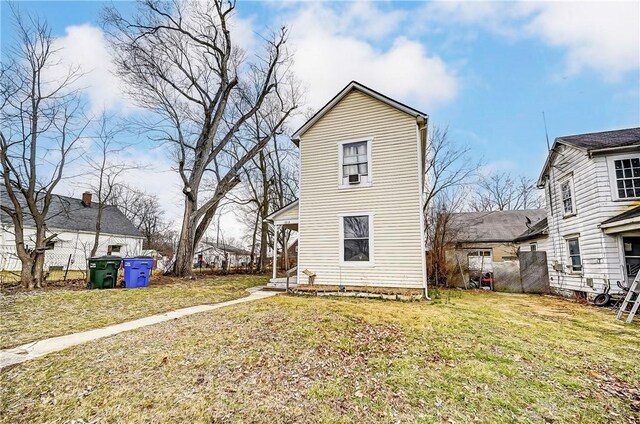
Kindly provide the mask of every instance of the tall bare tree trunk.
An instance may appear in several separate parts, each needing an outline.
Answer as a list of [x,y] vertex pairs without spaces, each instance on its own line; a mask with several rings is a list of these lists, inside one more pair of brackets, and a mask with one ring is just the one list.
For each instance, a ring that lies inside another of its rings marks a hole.
[[265,220],[269,213],[269,183],[264,152],[260,150],[259,157],[259,164],[262,181],[262,200],[260,210],[261,225],[260,244],[260,258],[258,266],[258,270],[261,272],[265,272],[265,267],[268,248],[268,230],[269,232],[268,224]]
[[195,238],[195,231],[196,225],[192,217],[194,209],[194,202],[187,197],[185,199],[185,207],[182,226],[178,244],[175,254],[176,259],[174,273],[179,276],[192,276],[192,266],[195,250],[195,246],[193,241]]

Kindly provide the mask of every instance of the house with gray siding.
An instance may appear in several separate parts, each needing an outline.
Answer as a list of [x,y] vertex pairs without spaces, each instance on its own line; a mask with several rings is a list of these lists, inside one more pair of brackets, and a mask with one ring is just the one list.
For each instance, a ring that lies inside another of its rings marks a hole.
[[628,286],[640,269],[640,128],[625,129],[559,137],[555,139],[538,181],[538,187],[545,190],[547,209],[547,252],[550,286],[557,291],[566,294],[585,293],[589,295],[600,293],[610,284],[612,293],[618,292],[617,281]]

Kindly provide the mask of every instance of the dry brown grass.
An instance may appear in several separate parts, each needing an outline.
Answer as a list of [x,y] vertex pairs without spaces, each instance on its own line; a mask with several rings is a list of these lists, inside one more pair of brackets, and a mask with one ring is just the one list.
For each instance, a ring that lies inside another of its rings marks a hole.
[[166,277],[152,279],[150,287],[134,289],[87,290],[73,285],[65,286],[49,286],[44,290],[26,291],[20,290],[8,295],[0,295],[0,347],[5,348],[41,339],[105,326],[189,306],[222,302],[248,295],[245,288],[266,284],[267,278],[263,276],[248,275],[231,275],[229,276],[208,276],[204,278],[192,280]]
[[549,297],[487,293],[444,292],[436,302],[396,302],[343,298],[339,299],[281,296],[156,325],[77,347],[13,367],[0,374],[1,396],[0,420],[8,423],[55,422],[230,422],[281,423],[304,422],[480,422],[637,423],[640,410],[640,326],[616,323],[609,312]]

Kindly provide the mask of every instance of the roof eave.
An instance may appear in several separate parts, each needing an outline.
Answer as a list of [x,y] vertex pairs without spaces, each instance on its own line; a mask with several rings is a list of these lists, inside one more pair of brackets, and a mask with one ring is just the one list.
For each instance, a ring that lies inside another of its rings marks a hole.
[[291,140],[298,146],[302,135],[338,103],[350,92],[355,89],[359,90],[364,93],[403,112],[415,117],[417,119],[421,118],[427,121],[428,115],[390,98],[355,81],[352,81],[319,110],[291,136]]
[[590,156],[612,153],[616,153],[635,152],[640,147],[640,143],[626,146],[622,146],[610,147],[606,148],[592,149],[588,150]]
[[600,228],[603,229],[621,226],[631,224],[640,223],[640,217],[633,217],[631,218],[610,222],[608,223],[604,223],[600,225]]

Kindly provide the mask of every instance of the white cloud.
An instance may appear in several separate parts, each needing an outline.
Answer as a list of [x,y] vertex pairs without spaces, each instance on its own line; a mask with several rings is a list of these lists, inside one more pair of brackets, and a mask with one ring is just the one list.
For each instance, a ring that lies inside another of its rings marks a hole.
[[[458,81],[454,71],[439,57],[430,55],[421,43],[402,37],[391,37],[403,19],[403,13],[385,13],[370,4],[355,3],[343,9],[335,10],[324,4],[305,5],[292,11],[285,18],[291,25],[290,43],[295,53],[294,71],[307,87],[307,100],[309,107],[319,108],[350,81],[354,79],[391,96],[428,111],[453,99],[458,91]],[[380,48],[374,41],[386,36],[390,42],[386,48]]]
[[493,174],[501,172],[512,171],[518,167],[515,162],[511,160],[497,160],[488,163],[482,166],[478,170],[478,174],[485,177]]
[[618,3],[541,3],[538,12],[526,27],[527,32],[538,36],[550,45],[567,49],[566,71],[571,75],[587,68],[593,69],[608,79],[617,79],[626,72],[640,68],[640,2]]
[[447,25],[448,32],[452,30],[452,24],[478,28],[504,37],[509,41],[527,38],[539,39],[550,46],[564,49],[566,53],[564,72],[571,75],[586,69],[594,70],[607,80],[616,80],[626,73],[640,68],[640,2],[550,2],[437,2],[428,4],[422,11],[428,22],[428,27],[432,26]]
[[77,85],[83,88],[89,99],[92,112],[96,113],[104,109],[126,109],[132,107],[127,101],[120,87],[119,79],[112,72],[114,68],[104,34],[100,28],[87,24],[66,27],[66,35],[56,39],[56,45],[63,63],[69,66],[78,66],[85,75],[79,80]]

